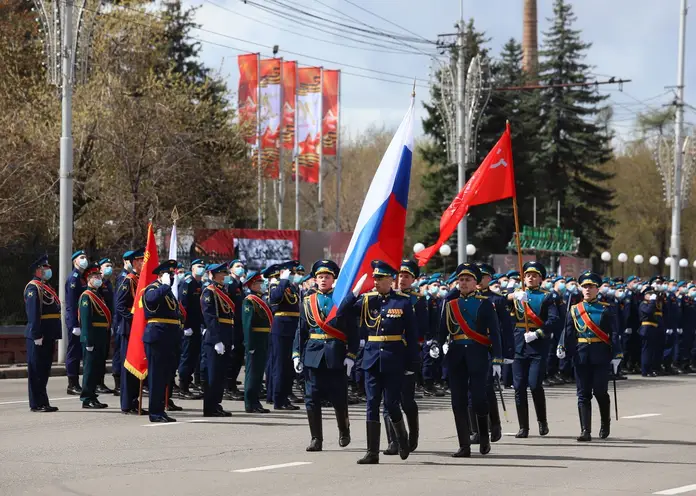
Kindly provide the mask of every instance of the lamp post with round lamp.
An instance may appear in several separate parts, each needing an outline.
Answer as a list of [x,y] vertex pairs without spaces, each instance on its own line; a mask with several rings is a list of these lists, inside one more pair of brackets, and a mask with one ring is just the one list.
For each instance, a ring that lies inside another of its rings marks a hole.
[[644,257],[641,255],[635,255],[633,260],[636,266],[637,270],[637,274],[640,278],[641,274],[641,265],[644,261]]
[[610,276],[608,268],[609,268],[609,261],[610,263],[612,257],[610,252],[606,251],[603,251],[601,255],[601,259],[604,263],[604,273],[608,276]]
[[620,253],[617,258],[617,259],[621,264],[621,270],[622,278],[626,279],[625,278],[625,263],[627,262],[628,258],[627,254],[625,253]]

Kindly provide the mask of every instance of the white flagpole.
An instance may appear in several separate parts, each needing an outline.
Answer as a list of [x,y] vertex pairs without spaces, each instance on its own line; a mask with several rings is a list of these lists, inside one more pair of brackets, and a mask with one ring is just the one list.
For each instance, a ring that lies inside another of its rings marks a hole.
[[340,208],[341,186],[341,178],[342,168],[341,159],[340,136],[341,126],[340,126],[342,110],[341,109],[341,72],[339,69],[338,74],[338,103],[337,110],[338,114],[337,119],[336,144],[336,164],[337,168],[336,189],[336,220],[335,229],[338,233],[340,230]]
[[279,96],[280,100],[279,109],[279,146],[278,165],[279,169],[278,184],[278,202],[277,209],[278,229],[283,230],[283,213],[285,189],[285,179],[283,161],[283,150],[284,144],[283,135],[284,97],[284,63],[283,58],[280,58],[280,91]]
[[298,125],[298,106],[299,98],[298,100],[299,86],[299,64],[296,64],[295,105],[295,122],[294,145],[295,176],[295,230],[300,231],[300,191],[299,184],[300,182],[299,167]]
[[[177,250],[178,246],[177,242],[177,238],[176,221],[174,221],[170,237],[169,256],[169,260],[177,260]],[[178,298],[178,285],[175,279],[172,283],[172,291],[174,296]]]
[[320,70],[320,95],[319,99],[320,105],[318,120],[319,118],[319,130],[320,134],[319,139],[319,147],[318,152],[319,156],[318,177],[318,194],[317,217],[317,230],[321,231],[323,227],[323,180],[322,176],[323,154],[323,78],[323,66]]

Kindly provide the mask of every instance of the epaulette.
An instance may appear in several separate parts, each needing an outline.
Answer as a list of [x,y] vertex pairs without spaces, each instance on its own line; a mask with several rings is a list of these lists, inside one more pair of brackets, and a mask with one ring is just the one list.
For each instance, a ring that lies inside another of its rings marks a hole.
[[487,300],[488,298],[488,296],[477,294],[475,296],[476,299]]
[[380,294],[376,291],[372,291],[364,293],[363,292],[363,296],[374,296]]
[[538,288],[538,292],[539,291],[545,294],[547,294],[550,292],[547,290],[542,288]]
[[187,275],[184,277],[184,281],[187,282],[191,282],[193,280],[193,276],[191,275]]
[[613,304],[606,302],[602,301],[598,302],[603,306],[610,306]]
[[410,300],[410,295],[407,294],[400,291],[401,290],[398,290],[394,291],[395,294],[401,297],[409,298]]

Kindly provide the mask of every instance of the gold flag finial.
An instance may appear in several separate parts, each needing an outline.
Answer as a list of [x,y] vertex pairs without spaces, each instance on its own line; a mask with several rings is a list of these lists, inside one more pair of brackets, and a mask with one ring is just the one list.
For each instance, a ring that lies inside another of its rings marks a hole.
[[412,92],[412,97],[415,98],[416,94],[416,78],[414,77],[413,87]]
[[178,213],[177,207],[175,206],[172,211],[171,216],[173,222],[176,223],[177,221],[180,217]]

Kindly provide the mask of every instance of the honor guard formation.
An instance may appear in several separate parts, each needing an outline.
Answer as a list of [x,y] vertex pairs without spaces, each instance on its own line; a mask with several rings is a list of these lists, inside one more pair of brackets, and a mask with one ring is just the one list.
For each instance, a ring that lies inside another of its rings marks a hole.
[[[374,287],[364,288],[365,274],[342,301],[335,301],[333,292],[340,270],[333,260],[316,260],[308,274],[298,260],[272,265],[259,272],[247,272],[244,260],[209,264],[198,258],[187,267],[168,259],[154,269],[155,280],[139,295],[136,291],[143,267],[144,249],[123,253],[123,270],[114,278],[114,263],[107,257],[91,264],[83,250],[73,254],[73,270],[66,283],[64,316],[56,289],[49,284],[53,274],[48,256],[39,257],[31,266],[32,278],[24,289],[29,400],[31,412],[56,412],[46,393],[55,341],[61,338],[62,321],[69,330],[66,362],[67,394],[79,396],[83,409],[109,408],[100,398],[113,394],[123,415],[148,415],[150,422],[176,422],[170,414],[182,409],[173,399],[202,400],[204,417],[227,417],[233,414],[222,407],[223,400],[243,401],[248,415],[298,409],[303,401],[309,427],[308,452],[322,451],[324,443],[323,409],[334,409],[339,447],[351,444],[349,405],[365,403],[367,447],[358,464],[379,464],[380,454],[406,458],[419,447],[419,397],[450,397],[454,425],[439,427],[457,434],[452,457],[470,457],[472,443],[485,456],[502,435],[498,398],[504,410],[503,389],[513,388],[519,428],[517,439],[530,436],[530,395],[540,436],[548,435],[553,424],[553,412],[547,412],[545,388],[572,382],[576,384],[581,443],[592,440],[592,398],[596,398],[600,420],[599,438],[609,437],[612,411],[610,381],[622,380],[630,373],[649,377],[691,373],[696,325],[696,286],[693,282],[634,277],[608,279],[588,271],[575,278],[549,274],[540,262],[525,262],[522,272],[499,274],[487,263],[461,263],[451,275],[421,273],[416,262],[404,259],[397,268],[377,259],[371,262]],[[142,337],[149,372],[144,384],[124,367],[136,306],[144,309],[146,324]],[[112,340],[114,344],[112,359],[113,390],[105,385],[106,363]],[[381,428],[386,430],[387,446],[380,451]],[[141,402],[144,393],[148,398],[147,409]]]

